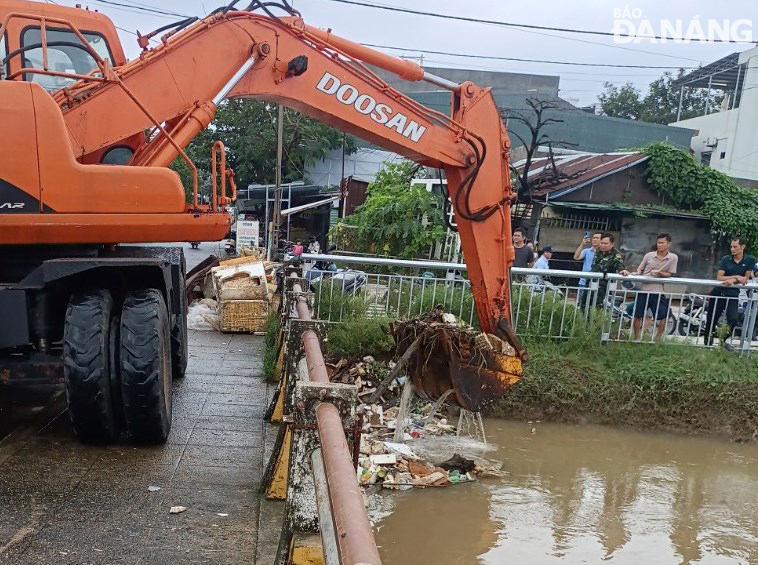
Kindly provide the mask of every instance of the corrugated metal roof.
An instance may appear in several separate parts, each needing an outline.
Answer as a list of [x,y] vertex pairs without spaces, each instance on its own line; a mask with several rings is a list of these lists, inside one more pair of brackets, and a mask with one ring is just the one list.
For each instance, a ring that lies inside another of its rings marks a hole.
[[[586,153],[555,156],[552,160],[548,157],[543,157],[533,160],[527,177],[531,183],[535,183],[537,187],[532,191],[533,197],[540,199],[549,195],[549,199],[559,198],[602,178],[615,174],[643,162],[647,161],[649,157],[643,153],[635,152],[622,152],[618,153]],[[518,171],[522,171],[525,161],[520,161],[514,165]]]
[[591,210],[614,211],[632,214],[639,217],[656,216],[673,217],[693,219],[708,219],[704,216],[696,212],[687,211],[670,208],[663,206],[637,205],[610,203],[568,202],[550,201],[549,206],[556,208],[563,208],[581,210]]

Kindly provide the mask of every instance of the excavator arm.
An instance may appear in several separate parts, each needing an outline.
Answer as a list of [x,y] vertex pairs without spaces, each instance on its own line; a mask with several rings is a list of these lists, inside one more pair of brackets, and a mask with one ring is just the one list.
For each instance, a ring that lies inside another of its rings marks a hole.
[[[490,90],[468,82],[458,85],[430,75],[413,62],[399,60],[306,25],[295,11],[283,18],[257,15],[251,12],[222,9],[199,21],[168,31],[156,48],[145,48],[139,57],[119,67],[111,67],[105,61],[98,72],[52,94],[61,112],[71,151],[79,166],[104,168],[95,164],[107,149],[124,145],[135,151],[127,167],[115,167],[110,175],[115,178],[126,169],[144,171],[145,179],[134,178],[141,194],[152,193],[152,199],[128,200],[149,211],[150,202],[172,201],[169,212],[175,215],[176,186],[153,172],[170,164],[197,133],[210,124],[221,101],[227,98],[253,98],[279,103],[422,164],[445,171],[482,331],[510,335],[508,269],[515,256],[511,242],[510,206],[513,199],[508,166],[510,143]],[[408,80],[427,80],[450,91],[450,116],[436,112],[397,92],[370,70],[368,64],[389,70]],[[44,205],[54,211],[78,212],[67,207],[67,195],[48,189]],[[123,209],[124,201],[115,196],[97,212],[116,215]],[[164,235],[167,241],[183,240],[180,223]],[[195,203],[184,215],[197,217],[203,213]],[[0,224],[0,240],[12,237]]]

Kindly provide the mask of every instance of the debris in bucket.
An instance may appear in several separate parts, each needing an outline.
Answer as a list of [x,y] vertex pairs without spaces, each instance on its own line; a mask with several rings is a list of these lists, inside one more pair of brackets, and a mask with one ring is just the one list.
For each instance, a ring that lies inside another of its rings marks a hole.
[[503,332],[503,338],[478,331],[445,312],[442,306],[437,306],[427,314],[406,320],[399,320],[389,325],[396,344],[396,352],[405,365],[404,369],[412,381],[415,390],[433,401],[450,392],[449,402],[472,412],[478,412],[502,397],[522,376],[521,358],[526,355],[514,335],[507,337],[507,332]]

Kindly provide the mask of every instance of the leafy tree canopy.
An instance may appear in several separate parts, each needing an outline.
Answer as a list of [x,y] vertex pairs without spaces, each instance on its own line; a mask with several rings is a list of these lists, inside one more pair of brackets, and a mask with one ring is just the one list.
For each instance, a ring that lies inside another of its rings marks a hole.
[[[221,139],[227,148],[227,164],[235,170],[238,187],[254,183],[273,183],[275,178],[277,124],[277,106],[253,99],[235,99],[226,101],[219,106],[216,117],[209,128],[199,134],[185,150],[199,170],[199,186],[202,193],[209,181],[211,148],[214,141]],[[291,110],[284,111],[282,182],[291,182],[305,179],[305,166],[326,157],[331,150],[341,147],[344,139],[346,153],[355,152],[355,139],[322,123]],[[170,166],[180,174],[187,193],[191,193],[192,181],[190,170],[180,158]]]
[[386,163],[368,188],[366,202],[334,227],[330,236],[334,238],[342,237],[348,240],[351,249],[361,252],[410,258],[416,257],[428,247],[445,235],[442,196],[428,192],[424,186],[411,184],[411,180],[416,177],[420,169],[418,165],[406,161],[401,163]]
[[[598,97],[603,113],[608,116],[638,120],[646,122],[668,124],[676,121],[680,96],[680,88],[671,85],[673,81],[684,76],[684,70],[680,68],[676,75],[668,70],[659,78],[649,84],[647,93],[643,95],[632,83],[627,83],[619,87],[610,83],[605,83],[603,91]],[[706,106],[708,95],[707,89],[685,88],[682,97],[682,106],[681,119],[686,119],[702,115]],[[711,107],[720,105],[723,99],[723,95],[712,92],[710,103]]]

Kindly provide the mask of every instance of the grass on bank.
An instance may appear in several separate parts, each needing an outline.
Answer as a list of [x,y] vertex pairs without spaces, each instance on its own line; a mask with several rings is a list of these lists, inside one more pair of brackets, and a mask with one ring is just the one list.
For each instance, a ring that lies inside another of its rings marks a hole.
[[745,359],[727,351],[668,344],[657,345],[616,343],[606,345],[532,339],[526,343],[530,356],[524,376],[491,412],[494,416],[574,422],[584,421],[695,433],[727,434],[734,439],[748,439],[758,432],[758,361],[755,357]]

